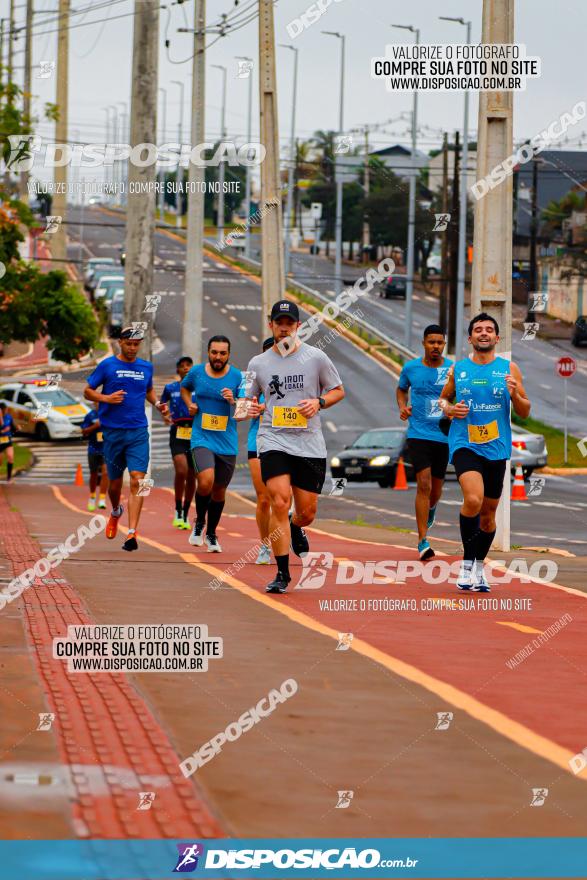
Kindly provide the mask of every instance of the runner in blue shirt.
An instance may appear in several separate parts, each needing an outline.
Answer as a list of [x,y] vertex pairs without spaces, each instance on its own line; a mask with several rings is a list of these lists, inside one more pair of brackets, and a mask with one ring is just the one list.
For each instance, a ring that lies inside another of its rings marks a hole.
[[171,526],[183,529],[189,529],[189,511],[195,492],[195,472],[190,449],[192,419],[184,402],[181,395],[181,383],[193,365],[193,359],[188,356],[182,356],[177,362],[176,367],[179,380],[166,384],[161,395],[161,402],[169,404],[169,414],[166,420],[170,423],[170,448],[173,460],[175,475],[174,485],[175,497],[175,515]]
[[[248,463],[257,498],[256,513],[256,519],[261,541],[256,564],[269,564],[271,549],[269,538],[270,528],[270,497],[266,486],[261,477],[261,471],[257,448],[257,436],[262,415],[265,407],[262,393],[258,402],[261,408],[261,414],[255,418],[251,419],[247,437],[247,443]],[[262,351],[266,351],[274,346],[274,340],[271,336],[263,342]]]
[[108,486],[108,476],[104,459],[104,448],[102,428],[96,408],[89,411],[82,422],[81,428],[83,437],[88,440],[88,449],[89,483],[90,495],[87,507],[88,511],[94,511],[96,507],[96,489],[99,481],[100,485],[98,508],[106,509],[106,494]]
[[126,326],[119,336],[120,354],[106,358],[100,362],[89,378],[84,394],[86,399],[99,403],[98,412],[104,440],[104,452],[109,478],[108,494],[113,508],[106,527],[106,537],[112,539],[116,536],[119,519],[124,511],[120,501],[124,469],[128,469],[130,478],[129,517],[129,530],[123,549],[129,551],[138,550],[137,529],[145,492],[144,478],[149,466],[149,437],[145,406],[146,399],[165,416],[168,411],[167,404],[158,403],[152,382],[153,364],[137,357],[143,335],[142,330]]
[[11,481],[14,462],[14,451],[12,438],[14,431],[14,421],[12,416],[8,411],[6,403],[2,402],[0,405],[0,466],[3,459],[3,455],[6,454],[6,465],[7,481]]
[[238,450],[238,439],[236,421],[246,417],[246,412],[236,419],[234,414],[237,397],[244,396],[242,372],[230,364],[230,342],[226,336],[216,335],[208,341],[208,362],[193,366],[181,383],[182,398],[193,420],[191,440],[191,451],[196,473],[197,485],[195,501],[196,507],[196,519],[188,542],[196,547],[204,544],[203,531],[206,526],[206,545],[209,552],[221,552],[216,533],[224,505],[226,490],[233,476]]
[[[420,559],[425,560],[435,556],[427,538],[427,533],[434,523],[437,505],[441,495],[448,462],[448,439],[439,426],[439,421],[443,414],[439,404],[440,393],[444,387],[452,361],[442,356],[446,342],[444,334],[440,326],[432,324],[424,329],[423,340],[424,356],[410,361],[404,365],[399,379],[396,395],[401,421],[408,421],[407,442],[411,462],[416,474],[417,488],[415,507],[418,535],[418,550]],[[408,405],[408,390],[410,394],[410,402]]]
[[498,322],[486,312],[472,318],[468,328],[469,342],[473,350],[468,358],[459,361],[450,369],[447,383],[441,394],[441,405],[446,415],[453,419],[449,434],[450,457],[463,492],[463,503],[460,515],[460,527],[463,546],[463,561],[457,585],[459,589],[487,592],[491,589],[484,574],[484,562],[495,536],[495,514],[502,492],[507,463],[511,456],[511,437],[510,404],[519,418],[528,418],[531,405],[524,388],[521,371],[514,362],[496,355],[495,349],[499,340]]

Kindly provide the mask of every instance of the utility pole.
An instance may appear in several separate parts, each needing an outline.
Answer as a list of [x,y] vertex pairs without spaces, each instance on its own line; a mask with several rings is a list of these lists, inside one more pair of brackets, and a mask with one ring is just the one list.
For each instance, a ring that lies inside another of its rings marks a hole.
[[[13,57],[14,35],[14,27],[15,23],[14,16],[14,11],[15,7],[14,0],[10,0],[8,46],[8,83],[13,85]],[[12,98],[10,98],[8,103],[12,104]]]
[[[246,185],[245,196],[246,212],[245,235],[245,257],[250,258],[250,244],[251,232],[250,228],[251,208],[251,169],[249,164],[247,164],[246,171]],[[253,78],[251,69],[248,78],[248,102],[247,125],[247,143],[251,144],[252,132],[252,96]],[[248,56],[236,56],[237,58],[251,63],[251,68],[253,65],[253,59]]]
[[273,0],[259,0],[259,42],[260,140],[266,149],[265,159],[261,164],[261,203],[264,214],[262,221],[262,284],[261,339],[266,335],[271,304],[285,294],[283,252],[282,211],[280,187],[278,118],[273,7]]
[[[25,58],[23,106],[23,114],[26,127],[30,126],[31,102],[31,97],[32,57],[32,34],[33,12],[33,0],[26,0],[25,52]],[[28,187],[29,171],[23,171],[20,175],[20,200],[28,203]]]
[[[196,363],[201,361],[202,341],[203,270],[204,204],[205,167],[190,161],[188,167],[187,224],[184,314],[182,338],[182,354],[191,355]],[[195,0],[194,19],[194,47],[192,63],[191,140],[192,147],[205,141],[205,36],[206,0]]]
[[[499,354],[507,359],[511,358],[512,280],[512,176],[507,178],[475,203],[474,248],[471,301],[471,317],[484,310],[496,319],[500,328]],[[479,97],[477,164],[476,179],[483,179],[497,163],[513,153],[513,92],[480,92]],[[514,44],[514,0],[483,0],[481,43]],[[497,530],[494,548],[508,552],[510,548],[510,468],[508,460],[502,497],[497,512]]]
[[460,151],[459,134],[458,130],[455,134],[454,157],[454,172],[452,189],[451,222],[449,227],[450,243],[449,315],[448,322],[448,351],[452,353],[456,351],[457,298],[458,286],[458,253],[459,231],[458,215],[459,197],[459,167]]
[[293,89],[290,144],[290,162],[288,170],[288,184],[286,201],[285,220],[285,276],[288,276],[290,269],[290,261],[291,241],[290,232],[293,197],[295,154],[296,156],[295,129],[296,106],[297,90],[298,60],[299,50],[289,45],[279,44],[283,47],[289,49],[295,53],[294,58]]
[[[412,156],[411,166],[412,164],[409,186],[408,235],[407,274],[405,322],[405,346],[410,350],[412,335],[413,293],[415,265],[415,239],[416,205],[417,172],[416,163],[418,91],[414,90],[413,101],[411,135],[412,144],[411,149]],[[393,27],[410,31],[415,35],[415,46],[419,45],[420,35],[420,30],[412,26],[392,25]]]
[[[146,295],[153,291],[153,265],[154,247],[156,162],[140,168],[136,163],[129,162],[129,189],[127,207],[127,223],[125,275],[125,324],[145,321]],[[159,3],[155,0],[135,0],[134,17],[130,120],[130,145],[157,143],[157,90],[159,39]],[[152,324],[147,320],[143,357],[150,360],[152,349]]]
[[[176,200],[176,228],[182,228],[182,207],[183,173],[180,162],[180,158],[178,158],[176,181],[177,185]],[[183,124],[184,102],[184,83],[181,81],[172,81],[172,84],[178,85],[180,89],[180,102],[178,128],[178,141],[180,145],[180,157],[181,155],[181,146],[183,142]]]
[[[57,76],[56,99],[58,110],[58,118],[56,124],[56,143],[66,145],[68,141],[68,74],[69,22],[70,0],[59,0]],[[66,227],[65,222],[67,218],[67,165],[54,168],[55,193],[52,204],[52,214],[63,218],[56,232],[52,237],[52,258],[58,260],[65,261],[67,256]],[[64,262],[59,268],[65,269]]]
[[538,225],[538,200],[537,196],[538,186],[538,171],[539,159],[535,156],[532,161],[532,174],[531,213],[530,236],[530,281],[528,307],[526,318],[526,322],[534,322],[535,318],[535,313],[531,310],[530,297],[538,291],[537,241]]
[[[343,186],[343,176],[342,167],[337,171],[336,151],[334,157],[334,166],[336,186],[335,244],[335,270],[334,289],[337,296],[342,290],[342,236]],[[344,128],[344,79],[345,57],[345,36],[337,32],[322,31],[325,34],[335,36],[341,40],[341,68],[339,110],[339,135],[342,136]]]
[[[160,174],[159,209],[159,218],[162,226],[164,223],[165,195],[164,191],[165,183],[165,169],[161,167]],[[159,87],[158,91],[162,93],[163,97],[162,104],[162,113],[161,144],[165,143],[166,133],[166,120],[167,98],[167,91],[164,87]]]
[[[369,152],[369,129],[366,124],[364,132],[365,138],[364,151],[365,149],[364,165],[364,192],[365,200],[368,199],[370,192],[370,175]],[[369,257],[368,250],[370,247],[370,227],[367,213],[364,213],[363,220],[363,228],[362,232],[363,262],[367,262]]]
[[[442,233],[441,246],[441,276],[439,298],[439,325],[445,335],[447,330],[447,311],[448,289],[449,270],[448,253],[448,233]],[[443,175],[442,198],[442,213],[447,215],[448,211],[448,136],[445,131],[443,139]]]
[[[218,175],[219,189],[217,203],[217,241],[220,246],[224,238],[225,209],[224,208],[224,194],[225,168],[224,155],[222,151],[221,154]],[[226,137],[225,124],[226,100],[227,67],[220,65],[212,65],[212,67],[222,70],[222,91],[221,114],[220,139],[221,150]]]
[[[464,96],[463,145],[461,168],[460,199],[459,212],[459,232],[458,249],[456,323],[455,328],[455,358],[460,359],[462,355],[465,298],[466,266],[467,201],[468,147],[469,91],[465,89]],[[440,16],[441,19],[456,22],[467,28],[467,46],[471,41],[471,22],[461,18]]]

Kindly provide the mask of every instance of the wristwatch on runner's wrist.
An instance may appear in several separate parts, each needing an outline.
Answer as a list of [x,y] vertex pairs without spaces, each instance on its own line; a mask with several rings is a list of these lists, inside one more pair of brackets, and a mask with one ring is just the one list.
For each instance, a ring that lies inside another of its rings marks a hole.
[[326,407],[326,402],[324,398],[323,397],[319,397],[318,400],[319,404],[319,408],[322,409]]

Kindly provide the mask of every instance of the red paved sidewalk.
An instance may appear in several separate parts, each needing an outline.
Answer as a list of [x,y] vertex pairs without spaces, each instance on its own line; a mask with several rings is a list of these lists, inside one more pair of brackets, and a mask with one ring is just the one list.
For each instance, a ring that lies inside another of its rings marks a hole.
[[[222,831],[193,783],[183,778],[179,770],[180,760],[167,735],[145,702],[123,674],[68,675],[64,662],[52,658],[52,639],[65,633],[68,625],[89,625],[95,623],[87,612],[74,588],[61,577],[57,567],[52,577],[37,579],[22,595],[27,636],[49,710],[56,715],[54,727],[62,764],[70,770],[75,795],[71,805],[73,826],[78,837],[106,838],[213,837],[222,836]],[[23,518],[8,506],[4,493],[0,491],[0,521],[3,527],[4,556],[12,563],[14,575],[20,574],[45,555],[36,541],[29,537]],[[157,809],[137,811],[139,791],[155,791]]]

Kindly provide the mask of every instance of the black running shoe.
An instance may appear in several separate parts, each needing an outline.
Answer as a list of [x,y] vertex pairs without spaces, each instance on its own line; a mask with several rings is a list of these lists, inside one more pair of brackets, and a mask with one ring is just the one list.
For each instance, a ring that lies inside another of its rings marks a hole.
[[126,551],[133,551],[138,550],[138,543],[136,537],[136,532],[130,534],[122,545],[122,549]]
[[303,528],[293,524],[291,514],[290,516],[290,524],[291,548],[294,553],[300,557],[304,554],[308,552],[310,548],[307,536]]
[[290,577],[286,577],[282,572],[278,571],[274,579],[266,588],[266,593],[273,593],[282,594],[286,592],[289,583],[291,579]]

